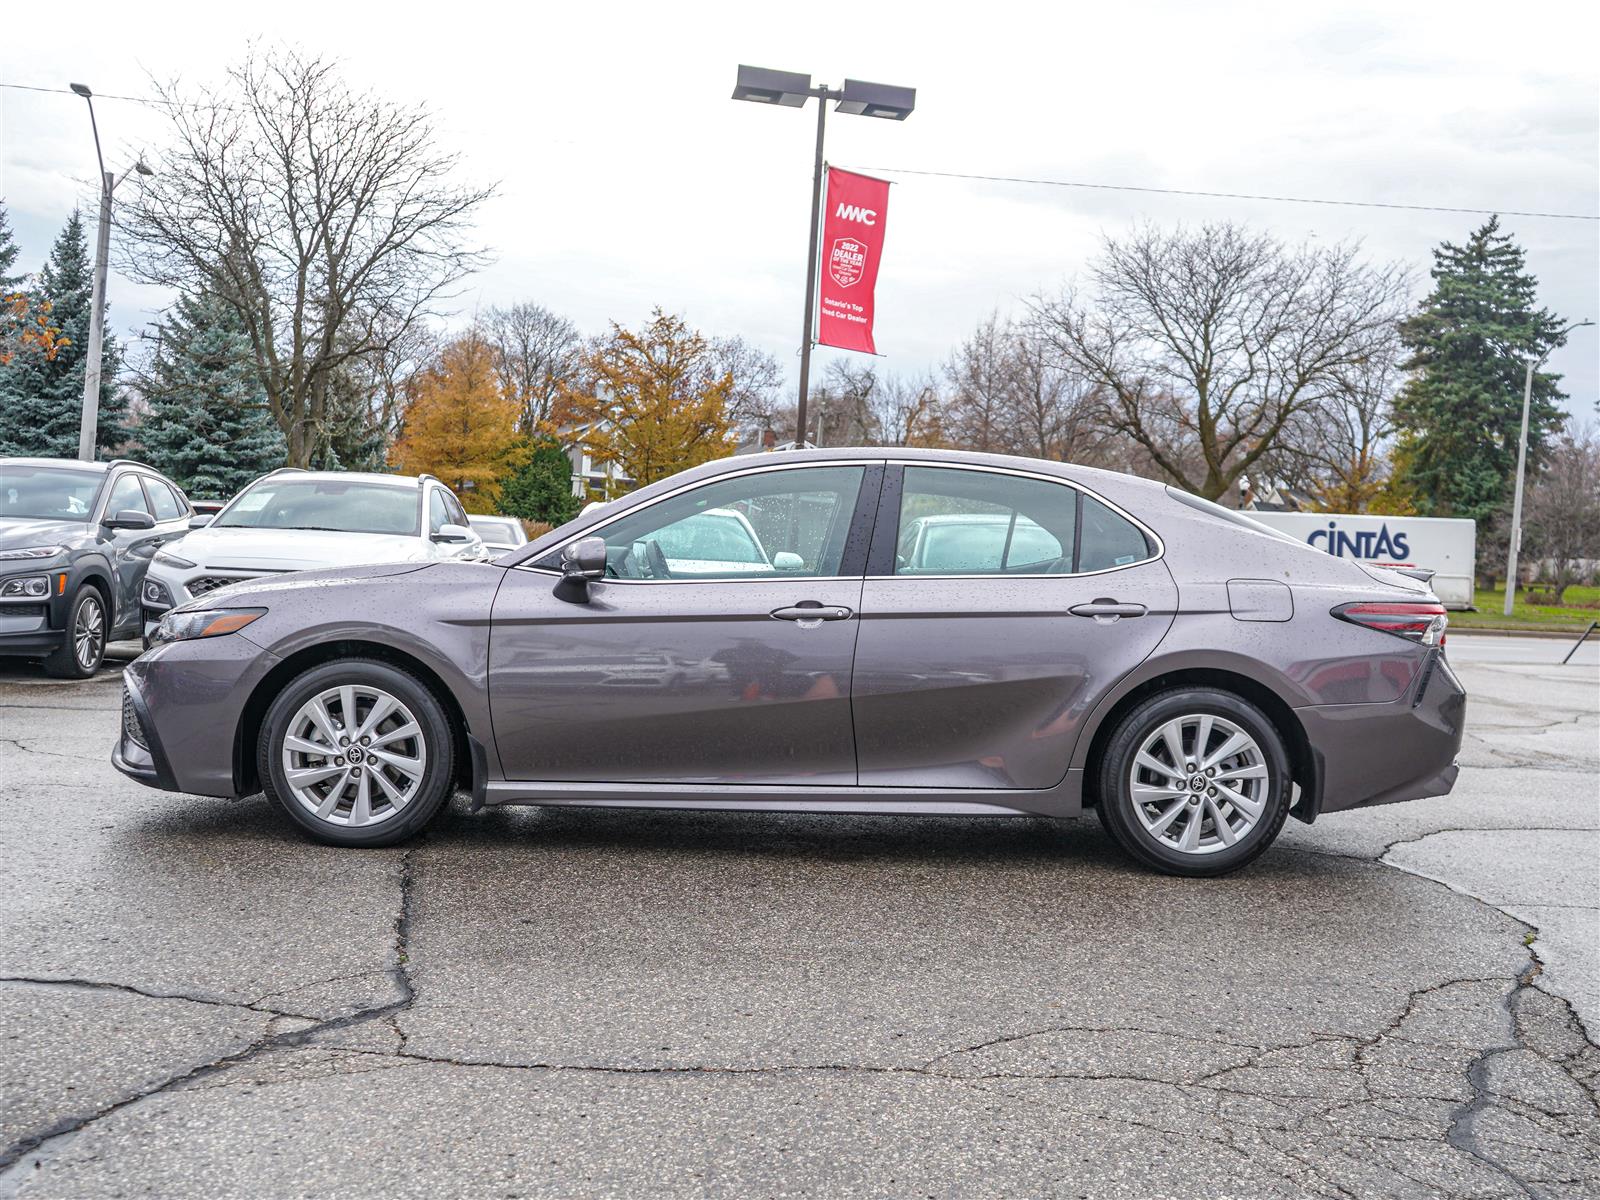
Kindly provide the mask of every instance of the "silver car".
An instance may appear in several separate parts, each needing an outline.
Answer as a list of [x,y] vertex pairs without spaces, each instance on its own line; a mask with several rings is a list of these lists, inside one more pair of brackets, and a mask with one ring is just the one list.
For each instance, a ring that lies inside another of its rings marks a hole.
[[[1445,610],[1420,581],[1323,554],[1241,516],[1152,481],[1057,463],[955,452],[843,448],[734,459],[701,466],[590,512],[486,567],[446,563],[358,567],[224,587],[163,617],[154,649],[127,668],[123,729],[112,758],[118,769],[157,788],[230,797],[264,790],[298,828],[341,846],[389,845],[417,834],[457,787],[471,792],[473,807],[515,804],[1072,817],[1091,805],[1126,852],[1159,871],[1208,876],[1237,868],[1263,852],[1287,820],[1449,792],[1456,775],[1466,698],[1444,654]],[[737,512],[761,549],[683,536],[687,522]],[[939,527],[962,529],[951,553],[918,550]]]

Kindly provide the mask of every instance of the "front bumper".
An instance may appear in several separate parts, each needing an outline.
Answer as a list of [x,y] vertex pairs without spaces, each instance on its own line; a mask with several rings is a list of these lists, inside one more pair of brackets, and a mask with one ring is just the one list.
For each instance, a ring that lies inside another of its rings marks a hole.
[[235,751],[246,703],[263,678],[281,660],[239,634],[166,644],[144,654],[124,669],[125,718],[112,754],[112,766],[147,786],[195,794],[232,797],[242,794]]
[[1424,662],[1413,683],[1399,700],[1383,704],[1344,704],[1313,706],[1295,709],[1321,766],[1318,812],[1329,812],[1449,794],[1459,773],[1457,758],[1465,732],[1466,693],[1441,651],[1434,651]]

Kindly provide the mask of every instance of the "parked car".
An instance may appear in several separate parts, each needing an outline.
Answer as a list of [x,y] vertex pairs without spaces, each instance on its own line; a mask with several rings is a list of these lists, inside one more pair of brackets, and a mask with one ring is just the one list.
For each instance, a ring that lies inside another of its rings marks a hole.
[[[1143,864],[1176,874],[1213,875],[1247,864],[1274,840],[1285,820],[1449,792],[1456,776],[1466,697],[1444,654],[1445,610],[1420,581],[1324,554],[1227,510],[1151,481],[1057,463],[959,452],[875,449],[806,451],[714,462],[643,488],[484,567],[418,563],[350,568],[238,585],[167,614],[150,652],[126,669],[125,718],[113,763],[153,787],[211,795],[267,794],[307,835],[342,846],[389,845],[417,834],[458,786],[483,805],[531,804],[1070,817],[1093,805],[1117,843]],[[757,570],[740,549],[717,570],[676,571],[661,536],[700,515],[739,512],[771,557]],[[902,528],[934,516],[969,516],[961,564],[902,563]]]
[[146,642],[166,611],[231,584],[304,570],[375,563],[423,563],[452,559],[483,561],[489,555],[454,494],[435,478],[341,472],[314,472],[286,467],[260,478],[238,494],[214,517],[195,517],[185,538],[157,552],[142,590]]
[[514,550],[527,543],[528,539],[519,520],[511,517],[471,514],[468,518],[469,525],[481,538],[487,550],[495,556]]
[[107,641],[139,635],[140,590],[156,548],[185,533],[192,513],[183,491],[156,470],[130,460],[103,462],[40,458],[0,458],[0,655],[40,658],[48,674],[65,678],[88,678],[101,666]]

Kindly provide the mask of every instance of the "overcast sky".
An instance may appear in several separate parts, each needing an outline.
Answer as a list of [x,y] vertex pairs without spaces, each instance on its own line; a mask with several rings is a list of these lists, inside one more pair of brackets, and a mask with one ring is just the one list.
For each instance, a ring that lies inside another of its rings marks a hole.
[[[681,312],[709,334],[744,334],[793,370],[800,334],[814,110],[774,109],[729,100],[737,63],[915,86],[918,108],[906,123],[841,116],[829,120],[828,159],[841,166],[935,170],[1126,185],[1595,215],[1600,209],[1600,8],[1594,5],[1175,5],[662,3],[550,4],[179,4],[75,3],[69,21],[0,44],[0,83],[53,87],[85,81],[100,95],[150,96],[150,77],[213,81],[256,37],[340,57],[353,83],[433,107],[441,145],[462,152],[464,177],[499,184],[477,227],[497,262],[470,281],[459,309],[530,299],[566,314],[588,331],[641,320],[654,305]],[[1372,257],[1408,261],[1422,293],[1433,244],[1464,238],[1480,216],[1183,197],[888,175],[894,185],[878,299],[877,343],[888,370],[929,370],[983,317],[1081,273],[1102,236],[1123,234],[1135,222],[1243,221],[1291,241],[1360,238]],[[81,99],[0,87],[0,191],[32,270],[75,202],[93,211],[94,146]],[[1506,216],[1541,283],[1541,300],[1569,320],[1600,316],[1600,223]],[[159,109],[107,98],[96,103],[110,166],[120,170],[143,149],[158,166],[165,121]],[[1594,412],[1600,337],[1582,330],[1553,359],[1579,412]],[[167,298],[112,276],[113,324],[127,334],[151,322]]]

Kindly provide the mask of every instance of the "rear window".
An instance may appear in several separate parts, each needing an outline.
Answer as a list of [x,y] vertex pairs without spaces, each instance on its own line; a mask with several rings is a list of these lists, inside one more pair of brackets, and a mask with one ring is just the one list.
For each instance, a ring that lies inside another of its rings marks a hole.
[[1169,485],[1166,490],[1172,498],[1198,511],[1251,531],[1273,537],[1300,546],[1304,544],[1296,538],[1253,519],[1238,511],[1228,509],[1211,501]]

